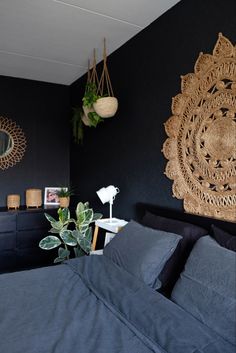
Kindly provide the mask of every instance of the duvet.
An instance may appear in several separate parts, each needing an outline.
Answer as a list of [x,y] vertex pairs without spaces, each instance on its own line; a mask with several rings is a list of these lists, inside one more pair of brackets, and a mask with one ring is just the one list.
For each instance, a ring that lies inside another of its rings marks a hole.
[[233,353],[235,348],[178,306],[141,282],[108,259],[104,256],[91,256],[78,259],[74,259],[60,265],[16,273],[0,275],[0,352],[9,353],[147,353],[153,352],[158,353]]

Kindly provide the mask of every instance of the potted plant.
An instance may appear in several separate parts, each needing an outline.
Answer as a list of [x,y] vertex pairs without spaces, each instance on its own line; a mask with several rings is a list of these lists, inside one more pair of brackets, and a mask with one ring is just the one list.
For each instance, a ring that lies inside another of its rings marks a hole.
[[56,193],[59,199],[60,205],[61,208],[65,208],[69,207],[70,200],[70,196],[74,194],[73,193],[72,189],[68,188],[63,188],[59,189]]
[[74,140],[78,144],[83,142],[83,124],[84,122],[82,116],[83,118],[83,113],[81,108],[77,106],[73,108],[72,123],[72,128]]
[[[90,253],[92,245],[92,230],[91,223],[95,222],[98,219],[102,218],[102,214],[98,213],[94,213],[92,208],[90,208],[88,202],[85,203],[79,202],[75,211],[76,219],[70,218],[70,212],[68,208],[59,208],[58,213],[59,219],[57,220],[45,212],[45,216],[52,226],[49,233],[53,234],[47,236],[40,241],[39,247],[45,250],[50,250],[58,247],[58,256],[55,258],[54,263],[58,263],[70,258],[71,257],[78,257]],[[71,248],[74,251],[71,253]]]
[[94,103],[98,100],[99,97],[97,93],[97,87],[95,83],[93,82],[87,82],[86,84],[84,96],[82,100],[83,104],[84,117],[83,115],[82,117],[82,121],[83,121],[85,125],[95,127],[101,122],[104,120],[94,111],[94,106],[93,108]]
[[104,96],[106,97],[99,97],[95,103],[93,105],[95,112],[102,118],[109,118],[114,116],[117,111],[118,107],[118,101],[116,97],[108,96]]
[[99,92],[100,96],[97,96],[97,100],[93,103],[93,107],[96,113],[102,118],[108,118],[112,117],[116,114],[118,107],[118,101],[116,97],[114,97],[114,95],[110,78],[107,65],[106,43],[105,38],[104,39],[103,64],[103,68],[100,80],[98,86],[97,91],[95,92]]

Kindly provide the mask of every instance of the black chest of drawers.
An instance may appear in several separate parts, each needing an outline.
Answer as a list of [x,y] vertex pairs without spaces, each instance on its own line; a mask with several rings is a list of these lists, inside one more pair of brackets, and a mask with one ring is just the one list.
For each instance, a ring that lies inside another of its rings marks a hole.
[[52,251],[46,251],[39,248],[39,241],[48,234],[48,230],[50,229],[50,225],[44,214],[46,212],[56,218],[57,213],[57,209],[43,209],[24,209],[13,211],[7,211],[3,209],[0,209],[0,273],[9,272],[20,270],[33,268],[52,264],[57,253],[56,249]]

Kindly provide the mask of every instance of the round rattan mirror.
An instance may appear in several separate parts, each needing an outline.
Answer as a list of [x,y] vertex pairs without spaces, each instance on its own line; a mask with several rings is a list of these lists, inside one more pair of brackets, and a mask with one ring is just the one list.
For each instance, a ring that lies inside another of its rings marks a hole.
[[10,119],[0,116],[0,169],[4,170],[15,165],[16,163],[20,162],[25,152],[26,146],[26,139],[24,133],[20,127],[16,123]]

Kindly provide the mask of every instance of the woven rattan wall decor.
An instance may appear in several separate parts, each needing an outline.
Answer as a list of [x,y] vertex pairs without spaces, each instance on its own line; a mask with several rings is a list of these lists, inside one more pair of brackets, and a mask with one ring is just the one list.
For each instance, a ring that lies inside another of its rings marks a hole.
[[184,208],[186,212],[218,218],[231,221],[236,221],[236,47],[225,37],[220,33],[212,54],[200,54],[194,66],[194,72],[181,77],[181,93],[174,97],[172,101],[172,115],[165,124],[165,129],[168,137],[163,146],[163,152],[168,161],[165,172],[166,176],[174,181],[172,187],[174,197],[184,200]]
[[8,144],[2,149],[0,148],[0,169],[4,170],[10,167],[13,167],[16,163],[20,162],[24,155],[26,148],[26,140],[25,135],[23,131],[15,122],[10,119],[0,116],[0,147],[6,142]]

